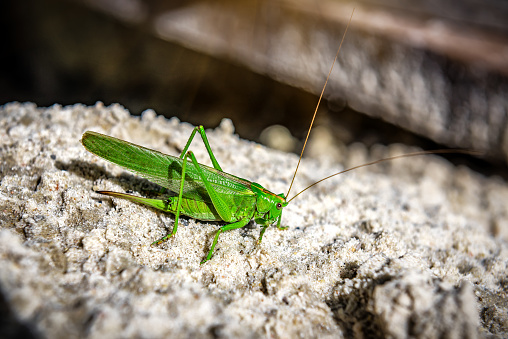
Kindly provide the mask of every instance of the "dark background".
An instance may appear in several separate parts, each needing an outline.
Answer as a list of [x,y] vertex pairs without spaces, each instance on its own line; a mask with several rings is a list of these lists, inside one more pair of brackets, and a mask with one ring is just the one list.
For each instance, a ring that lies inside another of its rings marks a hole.
[[[239,61],[226,52],[202,53],[159,37],[154,33],[153,22],[162,12],[175,13],[193,2],[175,1],[139,1],[145,7],[135,8],[122,7],[122,1],[27,0],[23,1],[2,1],[0,7],[3,52],[0,57],[0,104],[15,101],[32,101],[39,106],[83,104],[92,105],[101,100],[104,104],[120,103],[136,116],[146,109],[154,109],[157,113],[210,128],[216,127],[224,117],[232,119],[238,134],[244,138],[259,141],[262,130],[275,124],[286,126],[299,141],[293,148],[294,153],[299,151],[318,98],[319,89],[298,80],[288,81],[276,70],[252,72],[248,57]],[[508,65],[464,52],[455,53],[453,48],[437,49],[430,44],[416,48],[395,33],[380,31],[371,36],[361,19],[366,10],[374,9],[380,13],[394,14],[410,22],[440,20],[466,36],[477,34],[499,42],[508,35],[508,7],[503,1],[413,1],[409,3],[394,1],[359,1],[361,11],[347,36],[343,52],[348,54],[348,39],[356,42],[360,49],[374,39],[381,46],[386,41],[410,48],[407,57],[423,55],[444,70],[449,81],[471,85],[462,95],[467,96],[479,85],[482,91],[507,85]],[[355,98],[357,79],[353,79],[346,87],[336,87],[322,104],[317,123],[330,131],[336,144],[345,145],[361,141],[364,145],[402,143],[428,149],[455,147],[478,149],[477,144],[464,142],[458,137],[451,139],[436,137],[411,121],[411,116],[391,118],[390,110],[362,104],[362,100]],[[458,155],[454,159],[487,174],[506,175],[506,158],[496,141],[503,142],[501,133],[492,143],[485,146],[486,157],[482,159]],[[343,21],[335,21],[334,16],[320,17],[320,10],[303,3],[297,10],[283,8],[279,14],[303,25],[313,21],[323,22],[325,28],[333,32],[337,45],[345,25]],[[265,13],[258,1],[245,2],[256,33],[264,32],[267,42],[275,37],[262,17]],[[326,51],[325,61],[331,65],[333,54]],[[224,8],[236,7],[234,2],[222,1]],[[299,52],[287,51],[292,58],[299,58]],[[507,110],[504,106],[503,123],[507,123]],[[453,100],[462,102],[462,97],[455,95]],[[378,50],[379,59],[383,58],[383,50]],[[475,46],[464,49],[474,52]],[[364,68],[380,66],[365,64]],[[484,55],[496,51],[485,51]]]

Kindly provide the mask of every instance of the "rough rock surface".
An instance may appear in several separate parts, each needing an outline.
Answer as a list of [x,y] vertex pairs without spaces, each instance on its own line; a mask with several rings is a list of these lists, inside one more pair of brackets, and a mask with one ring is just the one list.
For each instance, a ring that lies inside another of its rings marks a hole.
[[[172,229],[173,217],[125,200],[105,197],[93,191],[99,189],[143,194],[154,185],[87,152],[78,141],[85,130],[94,130],[176,155],[181,151],[193,127],[173,119],[167,120],[148,110],[139,118],[132,117],[120,105],[104,105],[38,108],[33,104],[11,103],[0,108],[0,308],[2,312],[0,330],[8,337],[25,336],[56,338],[140,337],[147,338],[184,337],[202,338],[229,337],[321,337],[470,338],[508,335],[507,214],[508,185],[499,178],[487,178],[433,156],[400,160],[338,176],[306,192],[290,203],[283,213],[283,224],[290,227],[284,231],[269,227],[260,246],[255,243],[260,229],[253,223],[242,229],[222,234],[212,260],[200,266],[219,224],[184,218],[175,237],[157,248],[149,245]],[[286,191],[298,157],[274,151],[236,137],[232,124],[226,120],[207,135],[223,170],[259,183],[278,194]],[[330,173],[367,160],[410,151],[402,146],[366,148],[356,144],[344,152],[344,164],[329,163],[324,159],[304,159],[292,194]],[[191,148],[202,163],[210,163],[205,150],[198,140]]]

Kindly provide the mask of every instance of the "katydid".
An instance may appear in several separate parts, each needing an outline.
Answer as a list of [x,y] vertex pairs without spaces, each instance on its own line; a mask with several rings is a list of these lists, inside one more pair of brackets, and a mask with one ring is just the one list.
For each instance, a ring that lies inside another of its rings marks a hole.
[[[222,221],[226,223],[216,233],[209,251],[202,264],[211,259],[221,233],[225,231],[245,227],[252,219],[262,226],[258,240],[259,244],[268,226],[276,223],[278,229],[287,229],[281,225],[282,211],[292,199],[312,186],[336,175],[361,167],[398,158],[435,153],[450,153],[455,152],[472,153],[468,151],[452,150],[426,151],[407,154],[379,160],[358,166],[336,173],[313,184],[288,200],[287,199],[294,181],[323,93],[338,55],[354,12],[354,9],[322,91],[297,165],[288,192],[284,194],[275,194],[258,184],[223,171],[213,153],[204,130],[202,126],[195,127],[179,157],[175,157],[109,136],[89,131],[85,132],[81,141],[85,148],[92,153],[129,170],[177,194],[176,196],[159,199],[145,198],[123,193],[107,191],[96,191],[102,194],[126,199],[164,211],[176,214],[172,232],[159,240],[153,242],[152,245],[157,245],[176,235],[180,214],[204,221]],[[193,153],[189,148],[196,133],[199,133],[211,160],[213,167],[198,163]]]
[[[82,142],[87,150],[105,159],[128,169],[153,182],[174,192],[178,192],[178,196],[161,199],[150,199],[122,193],[106,191],[97,191],[99,193],[123,198],[156,208],[163,211],[175,213],[175,220],[172,232],[159,240],[155,241],[152,245],[158,245],[176,234],[180,214],[204,221],[223,221],[228,223],[220,228],[216,234],[209,252],[203,263],[210,260],[221,232],[246,226],[252,218],[263,227],[259,238],[260,242],[264,232],[269,225],[277,221],[277,228],[284,229],[280,226],[282,209],[288,204],[283,194],[276,195],[265,189],[260,185],[224,172],[215,158],[209,144],[203,126],[197,126],[193,131],[180,157],[175,157],[112,137],[89,131],[83,135]],[[188,149],[196,132],[200,133],[213,164],[213,168],[198,163],[193,153]]]

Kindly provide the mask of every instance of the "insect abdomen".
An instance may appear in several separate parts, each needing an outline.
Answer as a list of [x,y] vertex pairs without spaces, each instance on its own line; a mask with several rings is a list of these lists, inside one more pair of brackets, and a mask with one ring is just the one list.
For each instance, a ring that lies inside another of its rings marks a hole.
[[[207,202],[186,198],[182,198],[180,213],[193,218],[206,221],[218,221],[222,220],[211,202]],[[165,212],[170,212],[176,215],[178,197],[170,197],[166,199],[160,199],[146,198],[129,194],[109,191],[96,191],[99,193],[132,201],[161,210]]]
[[[200,220],[209,221],[218,221],[222,220],[221,218],[215,209],[212,203],[208,203],[191,199],[182,198],[181,205],[180,213],[187,216]],[[172,213],[176,213],[178,197],[172,197],[167,200],[167,211]]]

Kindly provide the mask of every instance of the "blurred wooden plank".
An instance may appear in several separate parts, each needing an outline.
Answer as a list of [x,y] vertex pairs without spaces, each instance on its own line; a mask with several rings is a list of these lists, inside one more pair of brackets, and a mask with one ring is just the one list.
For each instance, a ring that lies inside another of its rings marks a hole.
[[[508,72],[508,30],[500,19],[504,12],[495,13],[495,7],[484,8],[479,19],[473,16],[460,20],[461,11],[439,16],[420,1],[417,8],[397,7],[401,2],[390,1],[391,8],[374,3],[359,3],[339,61],[331,77],[325,97],[330,101],[347,102],[351,107],[368,115],[380,118],[448,146],[482,150],[499,159],[508,159]],[[316,94],[320,91],[353,6],[349,3],[334,1],[230,1],[165,3],[161,2],[136,2],[146,17],[145,24],[151,26],[158,36],[208,54],[244,65],[254,71]],[[485,21],[485,14],[490,9],[492,23]],[[102,3],[109,1],[93,0]]]

